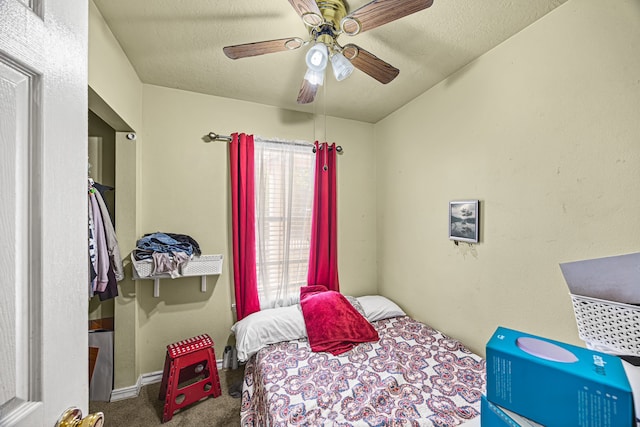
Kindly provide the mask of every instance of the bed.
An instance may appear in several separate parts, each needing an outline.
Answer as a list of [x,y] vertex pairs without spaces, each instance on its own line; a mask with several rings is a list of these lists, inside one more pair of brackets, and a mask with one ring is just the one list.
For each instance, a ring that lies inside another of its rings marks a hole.
[[[246,362],[242,395],[241,426],[438,426],[479,425],[480,403],[486,382],[485,361],[470,351],[460,342],[406,315],[395,303],[380,295],[355,298],[341,296],[377,334],[378,340],[354,343],[333,355],[330,351],[314,351],[310,326],[301,305],[260,311],[233,325],[239,359]],[[322,319],[323,331],[332,328],[331,319]],[[367,327],[350,320],[359,331]]]

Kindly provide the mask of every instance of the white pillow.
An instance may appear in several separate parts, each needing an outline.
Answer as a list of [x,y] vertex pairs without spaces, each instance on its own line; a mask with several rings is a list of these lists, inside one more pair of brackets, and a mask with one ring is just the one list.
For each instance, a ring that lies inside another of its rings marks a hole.
[[245,362],[262,348],[270,344],[304,338],[307,336],[305,324],[299,304],[291,306],[279,308],[267,309],[254,313],[235,323],[231,329],[236,338],[236,346],[238,354],[238,358],[241,362]]
[[399,306],[387,298],[379,295],[370,295],[368,296],[363,296],[356,298],[361,305],[366,315],[367,320],[371,322],[397,316],[405,316],[406,314]]
[[362,316],[366,318],[366,315],[362,306],[356,297],[344,295],[346,296],[344,296],[348,301]]

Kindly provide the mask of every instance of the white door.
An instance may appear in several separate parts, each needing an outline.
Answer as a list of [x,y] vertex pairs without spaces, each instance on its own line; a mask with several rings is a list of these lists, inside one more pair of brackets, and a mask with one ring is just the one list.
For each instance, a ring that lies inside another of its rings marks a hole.
[[53,426],[66,408],[77,405],[84,413],[88,409],[87,306],[87,63],[88,5],[86,0],[0,0],[0,426]]

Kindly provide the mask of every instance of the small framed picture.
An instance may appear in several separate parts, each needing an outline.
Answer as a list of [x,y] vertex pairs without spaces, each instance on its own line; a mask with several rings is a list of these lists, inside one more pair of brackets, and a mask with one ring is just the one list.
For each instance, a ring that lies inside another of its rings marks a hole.
[[479,240],[479,200],[459,200],[449,202],[449,240],[477,243]]

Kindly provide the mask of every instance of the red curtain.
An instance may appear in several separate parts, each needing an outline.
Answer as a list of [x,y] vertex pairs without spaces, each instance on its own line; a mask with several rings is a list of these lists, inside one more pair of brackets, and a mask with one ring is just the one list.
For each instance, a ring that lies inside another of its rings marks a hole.
[[232,209],[233,245],[233,266],[237,320],[240,320],[252,313],[260,310],[257,287],[255,241],[255,210],[254,187],[254,136],[234,133],[229,147]]
[[311,244],[308,277],[308,285],[324,285],[330,290],[339,291],[337,248],[337,205],[336,182],[336,143],[330,145],[326,142],[321,144],[315,141],[316,157],[314,199],[312,217]]

